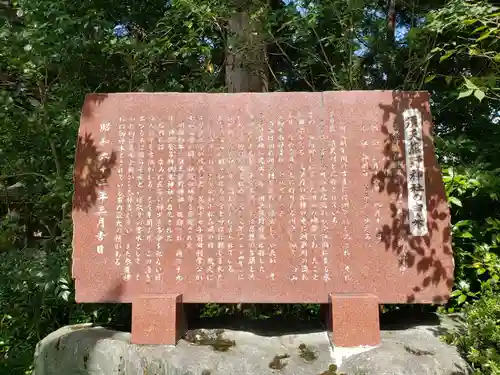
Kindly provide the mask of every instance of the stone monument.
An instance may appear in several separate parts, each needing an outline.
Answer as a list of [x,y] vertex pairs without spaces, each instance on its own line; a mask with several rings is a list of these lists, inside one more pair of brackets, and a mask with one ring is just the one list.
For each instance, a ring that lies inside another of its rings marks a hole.
[[453,282],[453,263],[449,209],[433,145],[428,93],[421,92],[353,91],[346,92],[213,94],[203,93],[124,93],[87,95],[83,108],[75,163],[73,213],[73,271],[77,302],[113,302],[132,303],[132,342],[138,344],[176,344],[185,328],[182,309],[183,303],[320,303],[329,305],[328,328],[335,346],[377,345],[380,341],[378,304],[397,303],[444,303],[448,298]]

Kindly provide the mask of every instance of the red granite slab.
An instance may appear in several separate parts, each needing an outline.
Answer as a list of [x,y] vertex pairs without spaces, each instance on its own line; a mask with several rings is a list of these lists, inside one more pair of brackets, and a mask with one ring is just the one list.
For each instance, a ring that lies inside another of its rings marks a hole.
[[328,303],[328,296],[347,293],[375,295],[380,303],[438,303],[447,301],[453,281],[453,261],[449,212],[440,170],[434,152],[428,94],[420,92],[352,91],[315,93],[247,93],[241,94],[149,93],[95,94],[87,96],[83,107],[75,163],[73,266],[77,302],[131,302],[148,295],[181,295],[184,303],[205,302]]

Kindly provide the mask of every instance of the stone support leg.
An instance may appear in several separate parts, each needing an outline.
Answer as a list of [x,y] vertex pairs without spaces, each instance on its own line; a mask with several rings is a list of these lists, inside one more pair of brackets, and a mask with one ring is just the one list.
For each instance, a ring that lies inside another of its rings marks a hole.
[[330,336],[331,341],[334,346],[345,347],[370,346],[380,345],[379,301],[375,295],[365,294],[329,294],[329,310],[327,320],[327,326]]
[[132,304],[132,329],[131,342],[134,344],[151,345],[175,345],[187,328],[184,315],[182,301],[182,295],[172,294],[168,295],[147,295],[139,296]]

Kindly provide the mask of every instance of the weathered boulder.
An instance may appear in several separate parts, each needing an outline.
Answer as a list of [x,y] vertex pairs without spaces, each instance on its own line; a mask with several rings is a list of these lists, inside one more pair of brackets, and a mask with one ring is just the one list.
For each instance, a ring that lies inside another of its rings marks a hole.
[[[204,330],[194,331],[190,338],[194,343],[182,339],[177,346],[139,346],[130,344],[130,334],[87,325],[65,326],[39,341],[35,355],[35,375],[225,375],[234,374],[333,375],[343,372],[349,375],[453,375],[470,374],[467,364],[459,355],[456,349],[440,341],[433,326],[421,326],[402,330],[382,331],[382,344],[376,348],[336,349],[332,351],[326,332],[320,332],[266,337],[243,331],[224,331]],[[336,362],[341,369],[336,373],[328,370],[329,366]]]
[[430,327],[417,327],[400,331],[386,331],[382,332],[383,343],[378,347],[363,353],[351,356],[343,361],[341,368],[346,374],[373,375],[433,375],[437,374],[450,375],[464,375],[472,374],[467,364],[458,354],[455,348],[440,341]]

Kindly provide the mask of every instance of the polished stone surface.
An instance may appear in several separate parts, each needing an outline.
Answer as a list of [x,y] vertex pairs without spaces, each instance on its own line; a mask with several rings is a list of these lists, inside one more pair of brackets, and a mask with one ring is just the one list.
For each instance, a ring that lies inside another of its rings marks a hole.
[[134,302],[139,298],[150,295],[181,295],[184,303],[204,302],[237,303],[328,303],[330,294],[368,294],[376,296],[378,303],[439,303],[447,301],[453,281],[453,263],[449,209],[432,141],[428,94],[421,92],[351,91],[347,92],[210,94],[204,93],[128,93],[87,95],[83,108],[75,164],[73,267],[77,302]]

